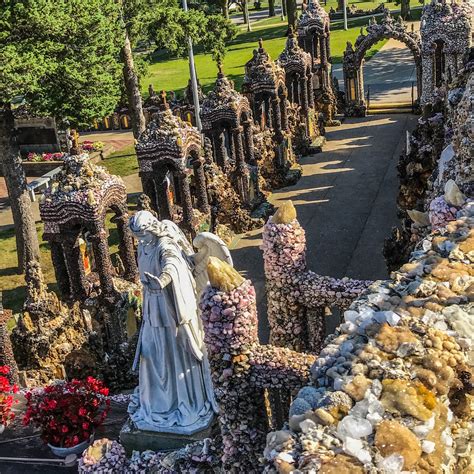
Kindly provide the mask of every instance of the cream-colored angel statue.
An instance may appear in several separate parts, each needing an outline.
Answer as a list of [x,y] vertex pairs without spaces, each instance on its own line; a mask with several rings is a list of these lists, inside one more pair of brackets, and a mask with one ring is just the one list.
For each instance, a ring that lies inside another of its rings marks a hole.
[[198,312],[198,299],[208,280],[206,269],[209,256],[216,256],[232,264],[229,251],[221,239],[210,233],[201,233],[194,240],[198,253],[193,252],[193,248],[177,225],[170,221],[160,221],[148,211],[139,211],[130,220],[129,226],[138,241],[138,266],[143,287],[143,318],[134,365],[135,369],[139,364],[139,384],[134,393],[129,408],[130,418],[138,429],[185,435],[190,435],[208,427],[217,411],[204,341],[202,326]]

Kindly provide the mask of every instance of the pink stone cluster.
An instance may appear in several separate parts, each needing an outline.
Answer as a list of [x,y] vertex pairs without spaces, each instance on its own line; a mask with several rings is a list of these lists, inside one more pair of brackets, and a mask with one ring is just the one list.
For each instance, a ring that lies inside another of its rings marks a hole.
[[456,216],[457,210],[454,206],[450,206],[445,200],[444,196],[440,196],[431,201],[429,208],[429,219],[433,230],[436,230],[446,226],[448,222],[456,220]]
[[346,308],[363,292],[367,289],[371,282],[345,278],[339,279],[319,275],[306,269],[306,245],[305,232],[296,219],[287,224],[269,222],[264,226],[262,247],[264,259],[264,266],[267,284],[268,317],[271,329],[271,342],[276,345],[307,352],[316,350],[310,339],[315,337],[322,341],[324,333],[324,317],[321,311],[318,317],[308,317],[308,310],[320,310],[326,307]]
[[203,294],[200,305],[205,334],[205,338],[216,396],[220,409],[219,419],[222,437],[222,461],[225,472],[254,472],[258,471],[259,455],[263,450],[269,423],[268,419],[269,415],[265,403],[265,389],[273,389],[297,390],[308,381],[310,376],[309,369],[315,359],[312,355],[300,354],[288,349],[267,345],[260,345],[258,341],[256,299],[255,291],[250,281],[246,280],[241,285],[229,292],[224,292],[210,286]]

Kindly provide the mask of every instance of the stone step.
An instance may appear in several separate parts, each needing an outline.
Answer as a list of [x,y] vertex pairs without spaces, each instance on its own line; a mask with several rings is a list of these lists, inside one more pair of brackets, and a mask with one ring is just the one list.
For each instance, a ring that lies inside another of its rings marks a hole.
[[407,114],[412,113],[412,109],[411,107],[409,108],[392,108],[376,109],[372,109],[372,108],[367,111],[368,115],[397,114]]
[[410,110],[412,106],[411,102],[379,102],[381,103],[375,102],[371,102],[369,108],[371,110],[387,109],[402,108],[410,108]]

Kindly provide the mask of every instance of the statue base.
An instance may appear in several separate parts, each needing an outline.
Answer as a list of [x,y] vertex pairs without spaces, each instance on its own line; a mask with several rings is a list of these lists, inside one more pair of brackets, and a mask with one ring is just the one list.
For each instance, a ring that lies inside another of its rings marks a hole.
[[147,450],[158,451],[171,451],[179,449],[189,444],[206,439],[214,435],[217,427],[216,420],[218,419],[214,416],[210,424],[205,428],[190,435],[176,434],[175,433],[151,431],[139,430],[130,419],[126,421],[120,432],[120,441],[124,447],[129,457],[133,451],[143,452]]

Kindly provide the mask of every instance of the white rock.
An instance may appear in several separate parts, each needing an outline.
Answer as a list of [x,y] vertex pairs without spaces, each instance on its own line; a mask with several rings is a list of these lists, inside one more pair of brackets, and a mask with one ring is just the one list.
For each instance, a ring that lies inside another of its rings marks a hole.
[[316,423],[313,420],[309,419],[305,419],[300,423],[300,427],[301,431],[305,434],[310,432],[316,429],[317,427]]
[[447,429],[446,429],[442,432],[441,437],[441,439],[446,446],[448,447],[452,447],[453,445],[453,439]]
[[342,439],[347,438],[347,437],[357,439],[369,436],[373,431],[372,425],[367,420],[354,417],[355,416],[348,415],[342,419],[339,423],[337,427],[337,431]]
[[393,454],[380,461],[377,465],[378,469],[384,474],[397,474],[401,473],[403,468],[404,462],[404,457],[399,454]]
[[434,442],[426,440],[421,441],[421,445],[422,451],[428,454],[430,454],[435,450],[435,446],[436,446]]
[[465,196],[462,193],[459,189],[456,183],[451,179],[446,182],[444,191],[445,191],[444,197],[447,203],[454,206],[458,207],[462,207],[466,200]]
[[392,311],[382,311],[375,313],[375,317],[376,321],[382,324],[386,322],[391,326],[396,326],[400,320],[401,318],[399,315]]
[[343,445],[343,450],[345,453],[355,457],[357,457],[358,452],[363,449],[363,442],[358,439],[351,438],[347,436],[344,440]]
[[344,312],[344,318],[345,322],[349,322],[354,323],[356,322],[359,316],[359,314],[357,311],[349,310]]

